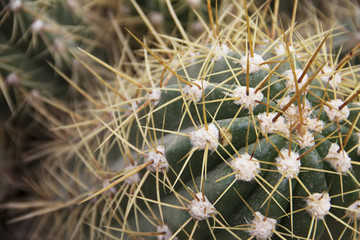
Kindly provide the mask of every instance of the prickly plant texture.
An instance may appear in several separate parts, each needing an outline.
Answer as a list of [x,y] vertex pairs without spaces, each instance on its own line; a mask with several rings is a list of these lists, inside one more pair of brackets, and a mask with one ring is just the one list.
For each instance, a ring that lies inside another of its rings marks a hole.
[[[79,47],[110,63],[118,63],[120,57],[129,61],[135,57],[131,51],[128,40],[120,28],[119,24],[126,25],[129,19],[133,22],[139,22],[140,17],[129,14],[127,8],[131,4],[126,1],[101,1],[61,0],[41,1],[19,0],[0,0],[0,128],[6,133],[2,137],[7,144],[0,147],[0,152],[16,152],[16,154],[6,154],[1,157],[4,174],[4,184],[0,184],[0,188],[8,189],[5,183],[12,186],[18,185],[18,179],[23,177],[22,171],[32,164],[34,148],[39,147],[38,142],[42,144],[52,139],[67,139],[68,135],[49,131],[53,126],[61,126],[65,116],[75,114],[64,106],[75,106],[79,96],[75,89],[81,88],[94,80],[92,74],[87,69],[100,73],[104,79],[108,76],[102,70],[88,64],[86,59],[77,59],[76,52]],[[18,195],[24,196],[29,193],[26,187],[17,187],[9,196]],[[126,54],[119,54],[125,49]]]
[[280,18],[284,26],[290,25],[293,20],[293,9],[296,9],[298,15],[297,22],[301,23],[307,20],[305,19],[313,18],[315,22],[319,23],[320,22],[324,29],[333,28],[333,34],[332,43],[336,53],[340,53],[341,57],[343,57],[347,54],[352,55],[350,61],[354,64],[360,64],[358,53],[360,38],[359,29],[360,31],[360,8],[359,1],[355,0],[341,1],[343,0],[317,1],[308,0],[302,1],[270,1],[260,1],[259,2],[264,4],[269,4],[274,12],[274,16]]
[[[123,48],[128,48],[128,43],[124,34],[120,30],[119,22],[124,26],[129,20],[128,6],[122,0],[111,4],[105,0],[101,3],[93,1],[67,0],[53,0],[49,2],[24,0],[0,0],[0,11],[0,83],[1,87],[0,102],[2,113],[1,120],[12,114],[13,118],[21,109],[24,104],[37,109],[28,98],[36,98],[43,94],[55,97],[63,102],[75,97],[73,91],[69,91],[69,80],[81,85],[87,83],[86,79],[93,77],[85,68],[90,68],[98,73],[102,71],[82,63],[74,56],[79,47],[110,63],[118,62]],[[123,57],[132,59],[133,55],[127,50]],[[139,17],[133,16],[132,21],[136,22]]]
[[[204,1],[198,0],[187,0],[183,1],[175,0],[163,0],[147,1],[141,0],[143,1],[137,1],[142,10],[149,20],[152,26],[153,26],[161,33],[173,34],[176,33],[183,37],[187,38],[188,34],[194,36],[199,35],[204,29],[203,25],[199,20],[199,18],[207,20],[208,18],[208,8],[207,4],[204,4]],[[183,28],[178,32],[174,32],[174,22],[182,23],[181,24]],[[214,8],[220,1],[215,1],[211,0],[211,7]],[[195,17],[198,15],[199,17]]]
[[[315,22],[305,22],[298,27],[294,20],[288,29],[278,23],[267,4],[259,8],[245,1],[234,2],[219,7],[222,11],[209,13],[209,25],[203,24],[204,33],[195,39],[183,32],[183,27],[179,22],[175,26],[181,38],[159,34],[154,28],[152,43],[130,32],[131,37],[143,47],[137,53],[144,61],[127,62],[122,59],[113,67],[82,49],[80,59],[89,59],[107,70],[109,78],[92,71],[98,82],[82,88],[74,84],[85,101],[77,102],[72,109],[64,105],[62,109],[70,116],[62,122],[53,122],[53,131],[60,137],[35,148],[29,159],[42,162],[40,167],[24,169],[24,182],[35,196],[27,200],[9,202],[0,205],[14,215],[5,223],[12,224],[24,221],[32,221],[33,225],[28,235],[34,238],[75,239],[329,239],[358,239],[360,174],[359,163],[359,129],[358,80],[360,67],[352,65],[347,57],[341,59],[332,49],[332,29],[326,30]],[[319,30],[306,28],[307,24]]]
[[[90,15],[88,8],[77,8],[74,1],[52,1],[47,3],[43,1],[1,0],[0,5],[1,10],[0,16],[0,121],[2,126],[6,126],[13,134],[9,142],[15,143],[12,147],[19,151],[31,149],[34,140],[50,139],[54,135],[47,130],[53,125],[48,123],[60,122],[62,110],[59,110],[60,101],[65,102],[74,97],[69,89],[69,85],[61,75],[66,73],[72,81],[79,82],[79,75],[84,80],[89,74],[81,70],[80,63],[72,54],[79,46],[95,54],[96,51],[102,53],[101,58],[105,55],[96,38],[94,33],[98,31],[96,22],[92,17],[99,18],[94,14]],[[9,159],[8,161],[18,161]],[[104,40],[106,35],[103,34]]]

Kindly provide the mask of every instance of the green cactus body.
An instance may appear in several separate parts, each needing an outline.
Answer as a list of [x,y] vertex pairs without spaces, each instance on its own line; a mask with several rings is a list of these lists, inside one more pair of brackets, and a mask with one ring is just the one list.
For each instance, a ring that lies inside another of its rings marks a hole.
[[[173,71],[150,77],[162,77],[162,87],[151,86],[143,101],[132,105],[126,119],[130,122],[126,137],[126,144],[139,150],[138,162],[127,166],[124,171],[125,175],[138,166],[144,166],[123,182],[124,186],[130,185],[133,190],[122,199],[120,205],[124,212],[112,233],[125,238],[135,238],[143,236],[155,236],[159,239],[289,239],[293,238],[326,239],[333,237],[353,238],[357,236],[357,216],[350,206],[355,206],[359,198],[358,154],[356,154],[359,143],[357,116],[360,111],[345,101],[347,97],[338,94],[341,79],[339,70],[330,67],[317,55],[322,46],[321,39],[305,53],[288,46],[280,38],[269,42],[255,45],[255,50],[241,50],[236,48],[236,43],[228,44],[227,40],[208,43],[196,51],[191,48],[177,52],[177,61],[164,67]],[[231,32],[224,32],[224,36],[231,39]]]
[[[312,72],[291,71],[288,62],[267,76],[275,66],[268,70],[264,59],[250,66],[248,78],[242,54],[227,53],[220,57],[209,59],[211,52],[206,57],[199,57],[187,67],[177,71],[177,76],[171,77],[168,85],[152,91],[145,107],[139,113],[128,142],[138,146],[152,145],[138,164],[150,163],[137,177],[144,181],[138,187],[142,195],[134,196],[141,211],[132,204],[128,205],[122,228],[145,233],[154,232],[164,226],[179,239],[208,239],[212,237],[218,239],[247,238],[264,239],[273,238],[277,235],[283,238],[328,238],[329,234],[336,235],[329,228],[351,229],[352,237],[356,235],[353,225],[332,220],[346,218],[345,209],[359,199],[359,188],[358,177],[353,170],[358,163],[359,157],[355,153],[359,139],[354,130],[350,130],[352,123],[348,118],[353,118],[359,111],[351,112],[346,105],[339,110],[342,100],[335,100],[334,89],[321,80],[319,75],[310,78]],[[297,73],[297,78],[303,75],[303,81],[298,83],[298,90],[308,81],[313,81],[305,88],[312,93],[300,93],[293,85],[293,72]],[[304,69],[306,63],[296,60],[297,69]],[[244,161],[240,168],[236,168],[235,161]],[[181,83],[180,78],[185,79],[189,85]],[[285,106],[293,98],[293,103],[286,108]],[[260,163],[258,167],[250,168],[255,163]],[[250,94],[246,95],[246,84]],[[252,177],[247,178],[250,171]],[[301,114],[298,106],[300,101]],[[158,95],[152,95],[157,90]]]

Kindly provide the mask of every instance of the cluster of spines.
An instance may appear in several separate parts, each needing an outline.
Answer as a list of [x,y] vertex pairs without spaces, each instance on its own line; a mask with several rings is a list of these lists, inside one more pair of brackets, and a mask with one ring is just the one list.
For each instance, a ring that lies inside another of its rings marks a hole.
[[[306,202],[307,210],[312,217],[316,219],[322,219],[328,212],[330,208],[330,199],[328,193],[316,193],[309,196]],[[325,111],[328,117],[332,121],[340,121],[348,117],[350,111],[345,107],[344,102],[338,100],[333,100],[328,103],[325,103]],[[196,103],[204,97],[204,91],[205,87],[201,88],[205,85],[202,81],[197,81],[185,87],[182,93],[184,98],[188,100],[193,99]],[[288,160],[283,164],[280,163],[283,158],[280,158],[278,164],[281,166],[287,165],[289,164],[288,168],[282,169],[277,169],[281,172],[285,172],[287,173],[286,177],[291,178],[296,177],[299,172],[299,155],[294,157],[294,166]],[[205,130],[204,128],[198,130],[200,131],[205,131],[204,133],[200,132],[199,134],[200,138],[196,141],[191,141],[201,145],[193,145],[195,149],[204,149],[208,150],[210,145],[210,139],[214,139],[213,134],[208,133],[210,137],[206,141],[206,133],[208,130],[207,126]],[[331,164],[333,159],[346,159],[347,154],[343,150],[339,152],[338,149],[342,149],[336,144],[336,150],[332,151],[330,147],[329,155],[325,157]],[[269,130],[275,132],[280,131],[284,132],[284,123],[273,129],[269,129],[270,127],[273,128],[274,122],[276,125],[275,116],[278,114],[274,114],[273,116],[269,118],[270,122],[263,130],[265,132]],[[303,80],[304,85],[307,81],[307,75],[299,70],[293,69],[283,75],[290,75],[287,78],[290,83],[295,81],[291,81],[293,74],[296,75]],[[348,172],[350,168],[346,166],[348,166],[349,160],[344,160],[348,163],[341,164],[341,166],[345,165],[345,170],[338,169],[340,165],[333,165],[332,163],[333,168],[341,174]],[[325,76],[329,81],[330,78],[338,79],[337,72],[335,73],[331,72],[331,77],[326,76],[326,75],[330,73],[327,66],[323,72],[324,77],[320,77],[321,81]],[[274,229],[270,233],[263,235],[253,232],[253,230],[248,230],[252,235],[259,239],[265,239],[271,236]],[[323,126],[323,123],[319,123],[319,126],[315,124],[315,126],[310,125],[309,128],[314,127],[313,131],[314,130],[319,129],[316,131],[322,130]],[[297,86],[292,89],[290,87],[290,92],[298,92],[301,86]],[[338,82],[334,81],[334,83],[330,84],[334,89],[338,83]],[[207,208],[211,209],[210,204],[209,207],[200,207],[205,213]],[[204,194],[202,197],[204,204],[208,204],[206,200]],[[289,105],[281,109],[283,111],[288,110]],[[311,140],[310,147],[315,145],[314,140]],[[284,152],[280,155],[292,155]],[[196,201],[200,201],[200,197],[195,197]],[[199,220],[198,215],[192,217]],[[354,93],[352,97],[356,97],[357,93]],[[296,107],[294,106],[293,108],[296,114]],[[190,134],[190,139],[191,139],[194,134]],[[189,210],[194,209],[190,205]],[[300,135],[301,135],[302,130],[299,129]],[[291,118],[291,115],[284,114]],[[298,95],[296,99],[301,99]],[[260,213],[256,213],[256,215],[260,216]],[[315,235],[315,230],[313,234],[310,230],[310,233]],[[335,109],[339,108],[342,112],[338,110]],[[201,220],[205,217],[202,215]],[[255,64],[259,66],[259,62]],[[236,95],[231,96],[236,98]],[[159,129],[160,133],[163,130]],[[206,217],[209,218],[210,214]],[[301,110],[305,110],[305,106],[304,108]],[[336,157],[332,155],[337,155]],[[347,134],[350,136],[350,133]],[[200,140],[204,139],[204,141]],[[263,60],[260,61],[264,62]]]
[[[329,209],[330,205],[330,199],[328,194],[320,193],[315,193],[314,195],[310,195],[306,202],[307,202],[307,211],[316,219],[322,219]],[[212,205],[208,201],[203,194],[199,192],[194,195],[194,204],[188,205],[189,212],[194,214],[193,218],[198,220],[202,220],[211,216],[213,209]],[[190,139],[194,138],[196,140],[191,140],[195,149],[209,149],[211,139],[216,139],[213,134],[206,133],[212,124],[206,127],[199,129],[199,132],[195,132],[190,134]],[[185,87],[182,93],[184,98],[188,100],[196,102],[200,101],[203,96],[204,92],[200,86],[204,86],[204,83],[202,81],[198,81],[186,86]],[[251,234],[259,239],[265,239],[271,235],[268,235],[275,230],[271,230],[268,234],[255,233],[251,230],[248,230]],[[289,173],[287,176],[289,178],[295,177],[297,174],[294,175],[293,172],[299,172],[299,167],[297,167],[297,171],[293,170],[294,166],[290,166],[290,170],[283,170],[279,169],[279,171],[283,171]],[[338,116],[337,111],[331,111],[329,110],[335,108],[328,104],[329,112],[328,117],[332,119],[332,120],[336,120],[336,116]],[[283,127],[276,128],[270,131],[284,131],[284,124],[279,124]],[[273,121],[276,114],[270,118],[271,122],[269,123],[269,127],[274,127],[270,125],[275,121]],[[297,155],[294,159],[295,165],[298,165],[299,161],[296,160],[300,157]],[[295,71],[295,75],[296,74],[305,78],[302,72]],[[260,219],[264,217],[259,213],[255,213]],[[195,208],[197,206],[197,202],[202,202],[204,203]],[[198,212],[203,212],[204,214],[198,215]],[[154,101],[159,101],[158,96]],[[211,213],[210,215],[204,215],[208,212]],[[318,202],[324,202],[320,204],[320,209]],[[264,132],[270,129],[265,128]],[[196,134],[200,138],[195,138]],[[283,155],[288,155],[284,151]],[[338,107],[344,103],[340,103]],[[283,110],[287,110],[288,106]],[[344,114],[344,115],[348,115],[348,112]],[[158,131],[163,132],[159,128]],[[286,161],[286,165],[290,162]],[[193,232],[191,232],[190,236],[192,236]],[[273,223],[268,223],[273,226]],[[337,147],[336,152],[339,147],[338,145]],[[325,76],[328,73],[324,73]],[[329,159],[333,159],[330,156]],[[258,225],[254,222],[253,224]],[[193,231],[194,231],[195,227],[194,226]],[[118,229],[121,231],[126,231],[122,230]],[[320,126],[321,129],[321,123]]]
[[[141,188],[140,186],[142,178],[138,174],[139,170],[147,168],[149,171],[154,172],[153,174],[158,174],[157,167],[162,166],[161,170],[162,172],[169,171],[169,167],[165,163],[162,156],[165,152],[163,151],[162,146],[158,147],[152,146],[154,144],[148,144],[157,136],[151,136],[153,130],[160,132],[163,130],[160,129],[153,129],[149,126],[145,126],[143,130],[144,138],[153,139],[149,140],[145,143],[152,147],[149,148],[155,150],[149,150],[149,152],[143,150],[142,151],[143,147],[139,147],[138,151],[141,156],[148,160],[144,164],[140,164],[136,167],[135,161],[131,159],[132,157],[126,154],[128,150],[123,154],[128,161],[129,162],[128,167],[124,168],[121,174],[116,176],[112,179],[110,184],[108,184],[109,179],[104,179],[103,188],[100,193],[106,193],[111,196],[114,196],[114,193],[106,192],[108,190],[118,185],[122,181],[126,182],[120,188],[116,194],[118,198],[120,194],[122,199],[128,197],[134,202],[130,204],[130,209],[136,211],[140,211],[141,209],[137,209],[135,202],[139,200],[144,198],[144,196],[139,196],[138,199],[132,195],[138,192],[138,189],[141,193]],[[113,122],[107,122],[106,117],[98,118],[105,127],[102,128],[109,128],[111,132],[109,135],[113,134],[126,142],[121,144],[121,148],[126,149],[133,146],[129,141],[123,134],[128,134],[123,132],[117,133],[118,129],[117,124],[121,125],[125,122],[137,122],[142,119],[136,121],[136,117],[139,112],[148,105],[152,105],[147,101],[146,103],[147,97],[140,97],[135,100],[128,100],[128,102],[137,103],[135,104],[131,104],[130,108],[126,103],[120,106],[125,106],[124,111],[129,112],[125,117],[122,116],[117,119]],[[216,149],[218,142],[213,144],[215,147],[210,148],[210,145],[207,145],[208,142],[212,142],[213,139],[220,139],[214,135],[216,134],[209,134],[205,133],[210,129],[214,129],[212,124],[207,125],[205,118],[204,121],[204,128],[199,128],[201,132],[195,132],[189,135],[193,137],[193,141],[196,145],[195,148],[202,149]],[[209,204],[207,201],[206,196],[204,196],[201,189],[198,189],[198,192],[192,195],[193,199],[194,206],[190,204],[184,206],[184,209],[193,210],[192,212],[199,212],[199,208],[206,212],[210,212],[213,217],[214,213],[214,210],[211,203]],[[260,213],[254,213],[257,217],[254,221],[249,224],[256,226],[258,225],[266,230],[270,225],[273,225],[273,221],[268,218]],[[180,94],[184,94],[184,98],[194,102],[199,98],[200,104],[203,97],[203,89],[200,96],[193,95],[191,91],[186,91],[186,86]],[[155,88],[153,91],[146,89],[150,94],[150,103],[151,101],[155,107],[156,105],[156,101],[160,100],[159,96],[156,93]],[[167,227],[161,223],[158,227],[159,236],[170,236]],[[307,209],[311,210],[314,204],[310,200],[319,199],[327,199],[323,195],[319,196],[315,195],[313,199],[308,199],[307,205],[310,207]],[[252,232],[252,230],[249,230],[249,233],[255,237],[259,238],[259,239],[268,237],[270,233],[266,233],[262,234]],[[117,229],[124,233],[128,233],[136,235],[136,233],[122,227]],[[125,219],[130,210],[126,209],[127,210],[119,210],[121,216]],[[272,131],[278,131],[280,130],[276,127],[272,130],[268,128],[273,127],[270,122],[268,126],[264,128],[264,132],[271,130]],[[231,142],[230,136],[220,134],[220,138],[227,140],[229,142]],[[147,120],[151,126],[151,118],[152,113],[151,112],[146,116],[151,116],[149,117],[142,117],[143,120],[147,118]],[[157,175],[156,175],[157,183],[161,182],[163,183],[167,181],[163,179]],[[321,211],[317,210],[314,210],[313,213],[321,219]],[[201,82],[196,85],[192,83],[192,88],[196,89],[201,85],[205,85]],[[194,219],[202,220],[204,216],[198,213]],[[238,98],[238,94],[237,96],[235,91],[231,94],[228,95],[232,98]],[[122,196],[119,192],[125,189],[129,189]],[[208,137],[207,141],[203,142],[201,138],[207,136]],[[171,189],[171,184],[164,184],[167,187]],[[269,220],[265,225],[261,225],[265,220]],[[354,213],[347,213],[348,216],[354,216]],[[95,226],[92,226],[92,228],[102,231]],[[161,91],[166,91],[166,87],[165,85]],[[159,164],[157,166],[151,165],[156,162]],[[145,103],[141,103],[141,99],[145,99]],[[121,220],[115,220],[125,225]],[[274,115],[270,118],[271,122],[274,118]],[[111,159],[106,159],[108,160],[107,164],[109,164]],[[290,173],[288,177],[295,176]],[[112,181],[119,176],[118,180]],[[200,135],[200,139],[195,136]],[[111,138],[106,138],[103,140],[108,140]],[[95,195],[90,194],[90,198]],[[126,119],[135,119],[130,121]],[[296,172],[292,170],[288,172]],[[151,173],[147,173],[147,175],[151,175]],[[278,124],[281,120],[278,119]],[[301,132],[300,127],[299,125],[299,131]],[[211,132],[216,132],[215,129]],[[140,213],[139,217],[143,216]],[[241,102],[238,104],[245,104]],[[283,99],[279,104],[284,101]],[[96,199],[95,202],[99,203]],[[195,207],[199,204],[198,208]],[[190,89],[190,85],[187,85]],[[250,102],[254,102],[252,99]],[[112,108],[111,111],[115,111]],[[285,116],[289,116],[286,113]],[[117,131],[113,130],[117,128]],[[101,158],[102,152],[99,158]],[[189,233],[189,237],[190,235],[193,233]],[[281,171],[286,171],[284,170],[278,170]],[[273,233],[272,229],[270,232]],[[241,95],[241,91],[239,90],[239,91]],[[80,198],[84,196],[79,196]],[[144,201],[147,202],[147,199]],[[111,205],[108,207],[111,208]],[[288,108],[284,110],[288,110]],[[114,122],[118,121],[118,123]],[[285,153],[282,155],[286,155]]]

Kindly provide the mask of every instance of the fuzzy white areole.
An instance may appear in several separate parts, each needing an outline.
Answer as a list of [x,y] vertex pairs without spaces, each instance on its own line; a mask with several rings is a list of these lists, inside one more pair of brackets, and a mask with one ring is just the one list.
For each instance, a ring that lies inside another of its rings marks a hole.
[[[285,113],[285,120],[290,123],[293,124],[297,121],[299,120],[299,107],[293,103],[288,107],[286,108]],[[305,118],[305,119],[309,117],[313,111],[310,103],[306,98],[304,102],[305,104],[300,105],[301,109],[303,118]],[[282,98],[282,99],[278,101],[279,109],[282,109],[291,101],[292,97],[290,96],[286,96]]]
[[208,125],[208,130],[204,127],[201,128],[192,132],[190,132],[190,140],[193,147],[199,150],[203,150],[206,148],[206,144],[210,146],[208,147],[210,151],[213,151],[218,147],[219,143],[218,141],[219,137],[219,131],[215,124],[212,123]]
[[148,14],[149,21],[156,27],[160,27],[163,24],[164,20],[164,15],[162,13],[154,11],[153,11]]
[[244,108],[249,109],[254,109],[259,103],[263,98],[263,95],[259,90],[256,94],[254,88],[249,88],[249,94],[247,94],[246,89],[247,89],[246,86],[238,86],[233,90],[234,91],[228,95],[232,97],[237,99],[233,102],[238,105],[244,106]]
[[280,116],[274,123],[273,120],[276,117],[277,113],[273,112],[272,113],[268,113],[264,112],[257,115],[257,119],[259,120],[261,130],[265,133],[275,133],[276,131],[283,132],[288,132],[288,126],[285,122],[285,120],[283,116]]
[[276,219],[266,217],[259,212],[255,212],[255,215],[253,220],[249,223],[251,227],[250,226],[251,229],[245,231],[251,236],[254,237],[258,240],[263,240],[270,239],[274,232],[276,227],[277,222]]
[[157,146],[156,149],[152,150],[146,154],[144,161],[144,162],[148,162],[152,161],[154,162],[146,167],[149,171],[154,172],[156,172],[158,168],[160,172],[168,172],[169,170],[169,165],[165,155],[165,148],[162,146]]
[[317,132],[321,133],[325,126],[325,123],[321,120],[316,119],[318,118],[313,118],[309,117],[305,119],[305,123],[309,130],[316,132]]
[[217,44],[213,52],[213,53],[215,56],[215,60],[218,61],[232,51],[228,46],[227,44]]
[[342,149],[339,153],[338,151],[340,148],[340,146],[338,144],[334,143],[332,143],[330,147],[327,155],[325,158],[326,161],[330,163],[331,167],[335,170],[341,173],[346,174],[352,166],[351,162],[351,158],[348,155],[346,151]]
[[[327,101],[327,104],[324,105],[324,110],[328,117],[330,121],[334,121],[336,119],[339,121],[341,121],[349,117],[350,112],[349,108],[346,106],[339,110],[339,107],[344,103],[342,100],[338,99],[334,99],[334,100]],[[328,106],[329,104],[331,107],[331,108]]]
[[[166,233],[162,235],[158,235],[156,236],[157,240],[167,240],[171,239],[172,236],[173,234],[170,229],[166,224],[162,224],[162,225],[157,226],[157,231],[155,232],[160,233]],[[178,240],[177,236],[172,238],[174,240]]]
[[23,4],[21,0],[10,0],[9,5],[8,5],[10,10],[13,12],[20,10],[23,6]]
[[[198,102],[202,99],[202,95],[206,88],[208,84],[206,81],[195,80],[190,83],[190,85],[186,85],[182,90],[184,95],[188,100],[188,101],[192,100],[197,103]],[[196,84],[191,84],[194,83]]]
[[309,131],[307,130],[304,135],[302,135],[298,134],[299,141],[298,142],[300,147],[302,148],[311,147],[315,145],[314,135]]
[[[125,179],[124,182],[129,185],[136,184],[140,182],[140,175],[137,173],[134,174]],[[135,166],[129,165],[131,166],[128,166],[124,168],[124,172],[125,174],[130,171],[136,167],[136,164]]]
[[230,162],[231,166],[236,170],[235,176],[238,180],[242,181],[246,181],[248,182],[253,180],[260,171],[260,165],[259,161],[255,158],[252,158],[250,154],[246,153],[244,153]]
[[189,213],[193,219],[200,220],[198,221],[205,220],[216,214],[216,209],[203,193],[200,192],[196,194],[196,198],[192,201],[188,207],[189,209]]
[[298,160],[299,156],[299,154],[295,152],[291,151],[289,155],[289,149],[283,149],[279,152],[282,154],[275,159],[277,164],[277,168],[286,178],[291,179],[296,178],[298,175],[300,171],[301,161]]
[[345,212],[345,216],[349,218],[350,218],[351,222],[354,222],[359,220],[360,218],[360,200],[357,200],[349,206],[348,207]]
[[[284,45],[283,44],[279,44],[277,45],[276,45],[274,50],[275,50],[276,55],[286,55],[286,50]],[[298,58],[300,58],[300,54],[296,53],[296,49],[292,46],[289,46],[289,50],[291,54],[295,53],[295,57]]]
[[320,80],[322,80],[326,85],[328,81],[330,85],[333,88],[335,88],[341,83],[342,79],[340,73],[341,72],[335,72],[332,68],[328,66],[324,66],[322,70],[323,74],[321,75],[320,76]]
[[[105,179],[103,182],[102,187],[105,188],[110,185],[110,183],[108,179]],[[110,189],[105,192],[106,193],[115,194],[116,192],[116,191],[115,187],[111,187]]]
[[197,9],[201,6],[202,2],[201,0],[187,0],[187,4],[191,7]]
[[[295,78],[294,75],[293,71],[291,69],[286,71],[282,74],[285,76],[286,80],[285,84],[289,89],[289,93],[296,92]],[[295,71],[299,89],[306,83],[308,79],[308,75],[306,73],[304,76],[302,79],[302,80],[299,84],[299,79],[303,73],[303,70],[297,69]]]
[[20,83],[20,79],[18,75],[16,73],[12,72],[13,73],[8,74],[5,79],[5,83],[8,85],[16,85]]
[[41,32],[44,28],[45,27],[45,23],[40,19],[36,19],[31,25],[30,27],[33,34],[37,34]]
[[306,210],[310,215],[310,216],[315,218],[316,219],[324,219],[324,218],[328,213],[331,207],[330,198],[329,194],[327,193],[315,193],[311,195],[305,200],[306,202]]
[[152,105],[152,106],[156,106],[158,104],[161,97],[161,89],[157,88],[153,88],[155,89],[150,89],[152,90],[148,93],[148,97]]
[[[269,65],[267,64],[262,64],[265,62],[261,55],[254,53],[254,55],[253,57],[249,56],[249,73],[254,73],[263,69],[269,69]],[[240,60],[240,63],[245,71],[245,73],[248,66],[247,65],[247,56],[243,56]]]

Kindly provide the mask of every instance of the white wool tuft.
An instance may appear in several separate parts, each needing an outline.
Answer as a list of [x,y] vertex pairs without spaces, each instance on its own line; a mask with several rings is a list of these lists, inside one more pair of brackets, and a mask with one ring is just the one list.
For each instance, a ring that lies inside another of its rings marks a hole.
[[284,132],[288,132],[288,127],[286,123],[285,125],[285,121],[284,117],[280,116],[275,122],[272,121],[273,119],[277,114],[278,113],[270,113],[269,112],[268,117],[266,112],[256,115],[258,116],[257,117],[260,122],[260,126],[261,130],[265,133],[265,132],[269,133],[273,133],[277,131]]
[[68,7],[69,6],[71,8],[75,8],[79,7],[79,5],[76,0],[67,0],[66,2]]
[[[172,233],[169,227],[168,226],[164,224],[164,225],[157,226],[157,233],[161,233],[163,232],[166,234],[162,235],[157,235],[157,240],[168,240],[172,237]],[[171,239],[176,240],[179,238],[175,237]]]
[[43,21],[39,19],[36,20],[32,23],[30,29],[31,27],[31,31],[35,34],[36,34],[42,31],[45,25]]
[[203,194],[200,192],[196,194],[197,198],[194,199],[188,207],[189,209],[189,213],[191,216],[193,218],[200,221],[203,220],[210,218],[212,215],[216,214],[216,210],[212,204],[209,201],[205,195],[203,198]]
[[260,101],[263,99],[263,95],[259,90],[256,94],[254,88],[249,88],[249,95],[246,94],[246,87],[244,86],[239,86],[234,89],[233,93],[229,94],[231,97],[235,98],[239,98],[238,100],[234,100],[234,102],[235,104],[244,106],[244,108],[249,109],[254,109],[259,103],[255,101]]
[[[249,63],[250,67],[249,69],[249,73],[253,73],[258,71],[264,68],[267,69],[269,69],[269,65],[267,64],[266,64],[259,66],[264,62],[265,62],[261,56],[255,53],[254,52],[254,57],[249,56]],[[241,64],[243,69],[247,69],[247,57],[245,56],[240,59],[240,64]]]
[[[295,80],[294,77],[293,72],[292,70],[288,70],[283,73],[283,74],[286,78],[287,79],[286,83],[286,87],[289,87],[289,92],[295,92],[296,90]],[[306,73],[302,80],[300,84],[299,82],[298,85],[299,89],[305,84],[308,79],[308,75]],[[296,76],[298,82],[298,80],[303,73],[303,71],[298,69],[296,71],[295,69]]]
[[186,97],[190,97],[189,100],[193,100],[192,99],[196,102],[199,102],[202,98],[202,93],[204,89],[204,92],[207,86],[207,82],[205,81],[196,80],[191,83],[196,83],[195,84],[188,85],[187,85],[183,88],[183,92]]
[[151,93],[148,94],[149,99],[152,103],[153,106],[156,106],[159,102],[161,95],[161,89],[153,89],[152,88]]
[[22,8],[23,4],[21,0],[10,0],[9,5],[10,10],[14,12],[15,11],[20,10],[18,9]]
[[214,59],[217,61],[219,60],[230,52],[231,52],[231,50],[228,46],[227,44],[223,44],[219,45],[219,43],[215,48],[213,54],[214,54],[216,58]]
[[15,73],[11,73],[8,75],[7,76],[5,80],[5,83],[9,85],[15,85],[19,83],[20,81],[20,80],[19,76]]
[[253,180],[256,176],[256,174],[260,172],[260,164],[258,160],[254,158],[250,158],[252,156],[247,153],[243,153],[245,154],[239,155],[241,156],[234,159],[236,160],[231,161],[231,165],[237,172],[234,176],[239,180],[244,181],[248,181],[246,182]]
[[307,124],[308,129],[316,132],[321,132],[325,125],[323,121],[321,120],[319,120],[315,118],[308,118],[304,121],[306,121],[306,126]]
[[188,3],[190,7],[197,8],[199,8],[201,5],[201,0],[187,0],[187,4]]
[[[323,73],[320,77],[320,79],[326,83],[329,81],[330,86],[334,88],[340,84],[342,80],[340,74],[341,73],[334,73],[334,71],[331,67],[327,66],[326,66],[322,68]],[[329,80],[330,78],[330,82]]]
[[134,102],[126,103],[130,105],[127,109],[126,107],[126,116],[128,116],[136,112],[136,111],[139,107],[139,105],[136,101],[132,101]]
[[347,217],[351,219],[351,222],[354,222],[360,219],[360,200],[357,200],[346,209],[345,214]]
[[136,111],[139,107],[139,106],[138,102],[134,101],[130,103],[130,107],[129,111],[132,113]]
[[197,60],[199,55],[200,55],[200,52],[189,52],[189,54],[190,62],[193,63]]
[[326,105],[325,104],[324,109],[330,121],[332,121],[336,119],[336,118],[340,121],[348,117],[350,113],[350,112],[347,106],[346,106],[340,110],[339,111],[339,107],[343,104],[343,101],[339,99],[335,99],[337,100],[333,100],[326,102],[332,107],[331,109]]
[[147,154],[144,160],[144,162],[148,162],[153,160],[153,163],[147,166],[147,169],[151,171],[152,172],[156,172],[157,168],[159,168],[159,171],[166,172],[168,172],[169,168],[169,165],[165,155],[165,149],[163,146],[160,146],[156,147],[156,150],[152,150],[148,153]]
[[339,148],[340,148],[338,144],[334,143],[332,143],[330,147],[327,155],[325,159],[326,159],[327,162],[329,162],[333,169],[342,173],[346,174],[351,167],[351,159],[348,155],[346,151],[342,150],[338,153]]
[[268,218],[264,216],[259,212],[255,212],[255,214],[254,218],[250,224],[251,224],[251,229],[247,230],[247,233],[258,240],[263,240],[270,239],[274,232],[276,227],[277,222],[276,219],[270,218]]
[[311,215],[310,216],[315,218],[316,219],[323,219],[325,215],[327,215],[331,207],[330,198],[329,194],[327,193],[315,193],[311,195],[306,199],[307,212]]
[[[285,111],[285,119],[292,124],[299,120],[299,107],[295,105],[292,103]],[[302,115],[305,118],[309,117],[313,111],[311,108],[311,106],[310,102],[306,99],[305,100],[305,105],[304,107],[301,103]],[[279,108],[282,109],[290,102],[291,98],[290,96],[285,96],[287,97],[282,98],[279,103]]]
[[298,134],[299,140],[299,144],[301,148],[311,147],[315,145],[314,136],[311,132],[307,131],[306,132],[303,136],[302,136]]
[[201,22],[202,21],[197,20],[192,22],[191,21],[189,28],[189,29],[193,34],[194,36],[203,33],[205,28],[204,27]]
[[289,157],[289,150],[287,149],[282,149],[281,151],[282,157],[280,154],[276,159],[276,163],[278,164],[277,168],[286,178],[290,179],[295,178],[299,173],[300,171],[301,161],[297,159],[299,158],[299,154],[291,151]]
[[[298,120],[299,113],[298,108],[298,107],[293,104],[291,104],[285,111],[285,119],[291,123],[292,123]],[[284,106],[280,106],[282,110],[283,107]],[[284,105],[285,107],[285,104]]]
[[[104,193],[110,193],[115,194],[116,193],[116,189],[113,187],[111,188]],[[103,188],[105,188],[110,184],[108,179],[105,179],[103,182]]]
[[[284,55],[286,54],[286,50],[283,44],[278,44],[280,45],[275,46],[275,51],[276,55]],[[296,52],[295,48],[293,46],[289,46],[290,53]],[[297,58],[301,56],[299,54],[295,54],[295,58],[296,56]]]
[[162,23],[163,25],[164,19],[164,15],[162,13],[153,11],[149,13],[148,16],[149,19],[153,26],[154,25],[156,27],[161,26]]
[[209,124],[208,126],[208,130],[204,127],[190,133],[190,140],[193,147],[198,149],[199,150],[203,150],[205,149],[207,144],[209,144],[209,149],[212,151],[216,149],[218,147],[219,131],[215,124]]
[[32,91],[31,89],[30,95],[31,97],[35,97],[36,98],[40,97],[40,95],[41,95],[39,90],[37,89],[33,89]]
[[[124,180],[125,183],[131,185],[139,182],[140,181],[140,177],[138,173],[136,173],[132,175]],[[126,174],[130,171],[135,167],[137,166],[129,166],[124,169],[124,174]]]

